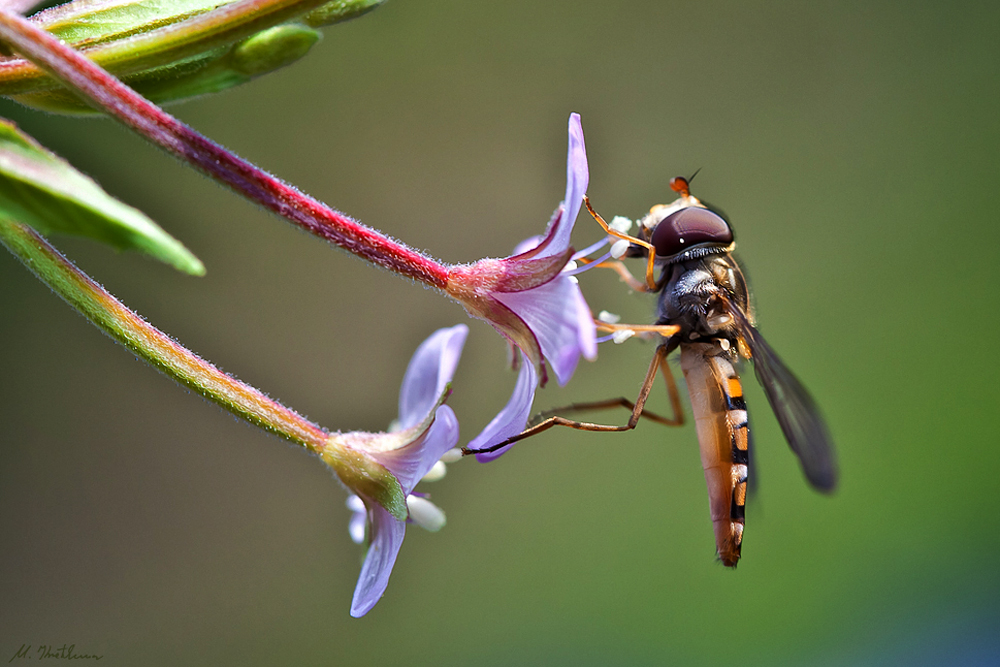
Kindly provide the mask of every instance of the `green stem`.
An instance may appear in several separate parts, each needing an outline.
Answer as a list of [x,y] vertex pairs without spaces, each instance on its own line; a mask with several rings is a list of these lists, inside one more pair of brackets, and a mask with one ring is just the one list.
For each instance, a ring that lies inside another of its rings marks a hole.
[[324,452],[329,434],[326,430],[266,396],[256,389],[228,375],[199,357],[141,318],[81,271],[31,228],[0,216],[0,241],[39,278],[76,310],[127,348],[172,378],[252,424],[320,454]]

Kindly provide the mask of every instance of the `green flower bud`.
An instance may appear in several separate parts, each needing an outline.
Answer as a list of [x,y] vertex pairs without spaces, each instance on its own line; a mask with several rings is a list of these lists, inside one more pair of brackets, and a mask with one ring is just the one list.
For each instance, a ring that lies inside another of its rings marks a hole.
[[302,20],[306,25],[316,28],[330,25],[358,17],[374,9],[385,2],[385,0],[335,0],[320,7],[305,15]]

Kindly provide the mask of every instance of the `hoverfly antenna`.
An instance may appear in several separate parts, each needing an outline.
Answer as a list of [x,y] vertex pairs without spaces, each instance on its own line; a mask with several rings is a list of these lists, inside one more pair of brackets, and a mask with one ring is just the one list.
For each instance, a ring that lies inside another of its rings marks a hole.
[[703,167],[699,167],[691,176],[687,178],[688,185],[689,184],[690,184],[701,170],[702,168]]
[[685,177],[679,176],[671,179],[669,183],[671,189],[678,193],[682,197],[690,197],[689,182]]

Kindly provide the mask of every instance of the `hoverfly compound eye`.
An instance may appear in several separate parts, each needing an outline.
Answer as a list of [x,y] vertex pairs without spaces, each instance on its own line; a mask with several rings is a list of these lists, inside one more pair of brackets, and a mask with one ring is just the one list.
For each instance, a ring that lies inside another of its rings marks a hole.
[[702,247],[704,252],[698,252],[697,256],[719,251],[712,248],[728,247],[733,241],[733,232],[727,222],[718,214],[708,209],[697,206],[690,206],[674,212],[667,216],[658,223],[652,233],[651,244],[655,247],[657,257],[669,257],[678,255],[696,247]]

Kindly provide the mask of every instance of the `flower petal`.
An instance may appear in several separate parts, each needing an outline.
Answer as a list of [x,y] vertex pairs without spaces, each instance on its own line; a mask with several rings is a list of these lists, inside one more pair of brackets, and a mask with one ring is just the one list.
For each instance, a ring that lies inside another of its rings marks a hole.
[[423,434],[410,443],[397,449],[373,452],[369,455],[388,470],[398,481],[405,494],[409,494],[420,480],[446,452],[457,444],[459,437],[459,426],[456,416],[450,407],[443,405],[437,408],[434,421]]
[[358,581],[352,603],[351,616],[357,618],[366,614],[378,601],[384,593],[394,564],[405,535],[405,522],[397,520],[377,503],[366,501],[370,519],[370,533],[372,537]]
[[[534,395],[538,382],[535,366],[522,355],[518,379],[512,395],[507,404],[500,412],[467,447],[472,450],[486,448],[499,443],[524,430],[533,402]],[[493,452],[476,454],[477,461],[484,463],[495,460],[509,449],[511,445]]]
[[512,257],[513,256],[524,254],[540,245],[544,238],[543,236],[532,236],[520,242],[514,249]]
[[402,383],[399,399],[399,426],[401,430],[412,427],[424,420],[439,402],[453,377],[468,333],[468,327],[462,323],[453,327],[438,330],[421,344],[410,361]]
[[552,366],[560,385],[565,385],[572,376],[581,354],[592,361],[597,356],[596,331],[590,310],[577,283],[569,276],[562,275],[539,287],[519,292],[496,293],[495,298],[520,317],[535,335],[543,353]]
[[564,199],[550,221],[545,237],[534,253],[525,253],[535,257],[544,257],[562,253],[569,247],[571,234],[589,183],[589,172],[583,132],[579,114],[573,113],[569,117],[568,130],[567,182]]

